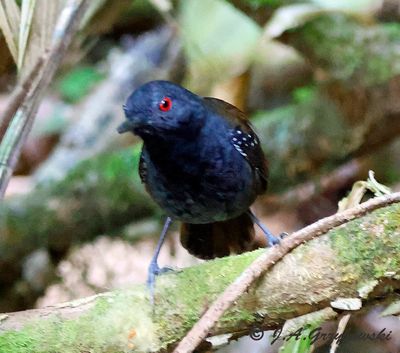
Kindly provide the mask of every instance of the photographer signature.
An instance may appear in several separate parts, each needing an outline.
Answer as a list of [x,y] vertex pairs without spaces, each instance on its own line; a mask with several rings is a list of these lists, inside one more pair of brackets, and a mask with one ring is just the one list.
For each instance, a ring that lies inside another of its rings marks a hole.
[[[309,339],[312,345],[318,341],[335,341],[339,344],[343,337],[343,333],[331,333],[323,332],[321,326],[311,330],[307,327],[301,327],[293,332],[291,332],[285,335],[282,335],[283,330],[280,328],[274,330],[271,336],[271,345],[278,341],[287,342],[291,340],[296,340],[296,341]],[[377,332],[362,332],[358,334],[358,337],[364,340],[371,340],[369,341],[378,340],[390,340],[391,338],[392,331],[388,331],[384,327],[381,331]],[[261,340],[264,336],[264,331],[258,327],[253,327],[250,332],[250,337],[254,340]]]

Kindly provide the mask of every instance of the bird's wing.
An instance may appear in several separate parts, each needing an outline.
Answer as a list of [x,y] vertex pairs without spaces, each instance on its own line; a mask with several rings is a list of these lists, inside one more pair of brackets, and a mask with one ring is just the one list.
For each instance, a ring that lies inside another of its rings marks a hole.
[[248,120],[245,114],[240,110],[234,106],[222,100],[205,96],[204,100],[207,106],[218,114],[228,120],[232,127],[230,134],[230,141],[238,152],[242,155],[255,170],[261,179],[261,188],[260,193],[264,192],[267,188],[268,168],[267,162],[262,151],[259,139]]

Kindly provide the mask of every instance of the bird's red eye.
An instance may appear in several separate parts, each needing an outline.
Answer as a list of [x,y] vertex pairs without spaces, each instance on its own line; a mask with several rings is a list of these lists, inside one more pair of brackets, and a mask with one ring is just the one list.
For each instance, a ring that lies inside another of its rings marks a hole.
[[172,102],[170,98],[166,97],[164,97],[161,101],[159,105],[159,108],[160,110],[165,112],[170,110],[172,106]]

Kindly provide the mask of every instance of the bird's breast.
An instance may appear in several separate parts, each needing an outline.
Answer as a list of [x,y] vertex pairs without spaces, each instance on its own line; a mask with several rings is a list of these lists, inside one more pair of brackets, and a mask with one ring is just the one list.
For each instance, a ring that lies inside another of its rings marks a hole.
[[153,198],[168,215],[185,222],[192,223],[206,223],[228,219],[236,216],[246,211],[256,197],[254,182],[254,173],[249,165],[239,153],[229,146],[212,146],[211,151],[196,149],[192,152],[190,148],[183,148],[171,154],[165,151],[161,159],[153,158],[145,149],[143,157],[147,165],[145,185],[148,191]]

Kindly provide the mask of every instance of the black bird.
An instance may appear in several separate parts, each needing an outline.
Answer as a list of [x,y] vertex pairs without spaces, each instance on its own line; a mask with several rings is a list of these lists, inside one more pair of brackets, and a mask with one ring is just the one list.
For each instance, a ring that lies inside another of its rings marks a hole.
[[234,106],[216,98],[200,97],[180,86],[167,81],[152,81],[141,86],[132,93],[124,106],[126,121],[119,126],[118,133],[129,131],[141,137],[144,142],[139,165],[139,174],[148,192],[168,216],[153,258],[149,267],[148,284],[153,294],[155,276],[161,271],[157,263],[157,257],[172,219],[181,221],[181,243],[191,254],[203,259],[226,256],[232,252],[239,253],[256,248],[253,223],[256,223],[264,232],[270,245],[279,243],[279,239],[273,236],[258,220],[249,208],[258,196],[266,191],[268,169],[258,138],[243,113]]

